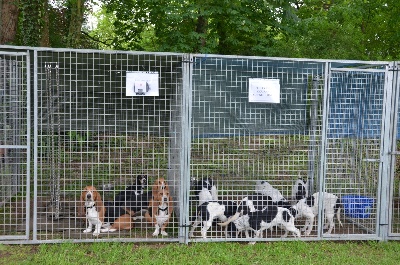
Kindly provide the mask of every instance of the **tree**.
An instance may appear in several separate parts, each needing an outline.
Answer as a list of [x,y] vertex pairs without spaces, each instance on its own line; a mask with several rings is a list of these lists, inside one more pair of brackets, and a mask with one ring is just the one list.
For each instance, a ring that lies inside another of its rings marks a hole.
[[400,10],[400,2],[396,0],[378,0],[374,1],[356,0],[337,0],[333,1],[313,0],[304,0],[297,3],[296,7],[299,20],[295,23],[289,26],[290,30],[285,31],[275,40],[271,55],[278,56],[342,59],[383,60],[392,60],[400,57],[400,49],[397,44],[400,40],[400,33],[396,30],[400,25],[398,18]]
[[189,0],[185,1],[169,0],[154,1],[150,0],[106,0],[105,5],[106,11],[115,15],[114,25],[115,37],[113,43],[115,49],[128,49],[143,50],[142,42],[145,32],[154,32],[154,38],[157,43],[157,50],[162,51],[190,52],[235,54],[258,55],[266,54],[273,39],[280,31],[280,21],[284,20],[293,8],[290,1],[278,0],[223,0],[219,1],[207,0]]
[[0,44],[13,44],[15,41],[17,33],[18,19],[19,14],[18,5],[18,0],[0,0]]

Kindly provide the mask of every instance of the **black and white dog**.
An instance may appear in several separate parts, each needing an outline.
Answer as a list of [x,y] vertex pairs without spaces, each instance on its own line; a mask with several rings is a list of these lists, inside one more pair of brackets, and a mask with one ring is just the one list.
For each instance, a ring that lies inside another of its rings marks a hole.
[[295,218],[306,217],[306,222],[304,226],[301,230],[304,231],[306,236],[310,235],[313,227],[315,218],[318,214],[319,200],[321,196],[325,216],[323,216],[327,219],[327,223],[324,225],[324,229],[329,229],[325,234],[330,234],[335,226],[334,218],[335,212],[339,223],[341,227],[342,225],[340,218],[340,211],[342,207],[340,200],[337,196],[331,193],[323,192],[317,192],[310,196],[302,199],[297,202],[292,208],[295,212],[296,210]]
[[195,193],[198,204],[199,205],[201,205],[206,202],[211,201],[217,201],[218,199],[218,191],[213,179],[208,177],[209,178],[205,178],[198,180],[194,178],[192,179],[191,184],[192,189]]
[[[117,194],[112,202],[108,201],[104,203],[107,210],[105,214],[105,221],[102,226],[104,229],[101,231],[106,231],[110,227],[110,223],[112,223],[116,217],[127,212],[138,214],[136,213],[147,210],[151,196],[151,192],[146,191],[147,187],[148,181],[147,175],[138,175],[136,178],[135,183]],[[134,220],[143,218],[143,216],[138,217],[133,217]]]
[[115,196],[114,203],[115,206],[119,206],[123,205],[126,201],[130,201],[136,197],[137,196],[142,194],[146,191],[147,187],[148,181],[147,175],[138,175],[136,178],[135,183],[132,184],[134,185],[129,186],[124,190],[119,193]]
[[297,202],[302,199],[308,197],[308,183],[303,181],[302,179],[298,179],[295,183],[292,189],[292,200],[296,202]]
[[238,234],[244,231],[247,238],[249,237],[248,231],[251,230],[249,225],[246,221],[250,213],[261,211],[270,205],[274,204],[271,197],[266,195],[259,194],[255,193],[257,194],[252,194],[245,197],[241,199],[235,211],[232,215],[227,221],[223,223],[219,223],[218,225],[225,226],[229,225],[233,222],[236,228]]
[[257,181],[255,187],[255,193],[262,194],[271,197],[272,201],[275,202],[282,201],[286,201],[286,200],[279,190],[278,190],[266,181]]
[[[194,232],[200,223],[202,224],[201,234],[203,238],[207,238],[207,232],[215,219],[219,219],[221,222],[225,222],[228,218],[236,212],[237,208],[237,204],[233,201],[206,201],[197,207],[196,216],[194,221],[190,232],[189,237],[193,237]],[[227,237],[227,228],[225,231]]]
[[[285,230],[285,234],[281,237],[286,237],[289,232],[293,233],[295,237],[300,237],[300,229],[296,228],[294,224],[295,218],[290,210],[282,207],[274,206],[276,205],[272,205],[265,208],[261,211],[253,212],[248,215],[249,221],[249,226],[255,233],[254,238],[261,238],[264,230],[270,229],[277,226]],[[252,242],[253,244],[256,242]]]
[[[249,235],[248,231],[255,231],[255,236],[260,238],[262,231],[273,227],[278,226],[285,230],[285,237],[289,231],[293,233],[297,236],[300,236],[300,232],[294,225],[294,221],[295,219],[293,215],[294,211],[290,208],[290,204],[285,201],[274,202],[270,196],[255,194],[243,198],[239,204],[237,210],[233,216],[223,223],[218,224],[222,226],[225,226],[232,222],[234,223],[238,232],[244,231],[248,239]],[[284,206],[282,207],[278,206],[278,204]]]

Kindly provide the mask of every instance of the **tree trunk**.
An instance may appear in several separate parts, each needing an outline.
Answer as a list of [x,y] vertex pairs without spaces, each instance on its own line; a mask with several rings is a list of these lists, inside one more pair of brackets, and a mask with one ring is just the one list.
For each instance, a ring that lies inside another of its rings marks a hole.
[[48,47],[50,46],[49,27],[49,14],[50,10],[49,9],[49,5],[47,0],[44,0],[43,2],[45,13],[44,11],[43,20],[43,24],[41,37],[40,44],[41,47]]
[[69,11],[70,16],[69,20],[68,43],[66,44],[70,47],[75,48],[79,48],[80,37],[81,35],[81,31],[84,20],[85,2],[87,0],[70,0]]
[[207,19],[203,16],[199,16],[197,22],[196,29],[196,33],[203,35],[200,38],[200,47],[198,47],[197,52],[200,52],[201,48],[205,47],[206,45],[206,38],[205,38],[207,31],[207,27],[208,23]]
[[16,36],[17,30],[19,10],[18,9],[18,0],[0,0],[0,44],[14,44]]

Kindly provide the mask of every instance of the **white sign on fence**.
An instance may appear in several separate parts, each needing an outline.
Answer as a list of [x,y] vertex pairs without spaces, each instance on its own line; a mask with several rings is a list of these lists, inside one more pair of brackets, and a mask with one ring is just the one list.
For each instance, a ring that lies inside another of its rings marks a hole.
[[275,103],[280,103],[280,84],[279,79],[273,79],[253,78],[249,78],[249,102]]
[[158,72],[148,72],[137,71],[133,72],[126,72],[126,96],[159,96],[159,76]]

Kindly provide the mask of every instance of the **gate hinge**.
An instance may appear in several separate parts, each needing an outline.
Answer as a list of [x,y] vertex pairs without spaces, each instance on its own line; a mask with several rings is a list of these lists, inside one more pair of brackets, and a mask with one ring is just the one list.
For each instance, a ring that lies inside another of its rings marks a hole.
[[388,71],[399,71],[399,67],[397,64],[393,66],[389,66],[388,68]]

